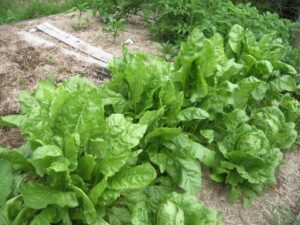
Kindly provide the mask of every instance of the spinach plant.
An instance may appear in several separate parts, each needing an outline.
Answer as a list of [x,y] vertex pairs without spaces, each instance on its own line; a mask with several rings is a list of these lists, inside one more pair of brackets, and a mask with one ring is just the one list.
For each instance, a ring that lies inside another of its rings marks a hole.
[[201,187],[201,172],[199,162],[209,168],[211,180],[227,184],[230,190],[229,201],[234,202],[242,197],[245,208],[249,207],[251,201],[268,187],[276,182],[276,171],[282,160],[282,151],[291,148],[299,142],[300,125],[299,76],[294,68],[283,61],[285,44],[273,32],[257,39],[252,31],[235,24],[225,38],[217,33],[208,39],[200,30],[195,30],[181,46],[179,53],[173,62],[168,62],[161,58],[143,53],[131,53],[125,50],[123,58],[114,60],[110,65],[112,79],[98,86],[83,78],[73,77],[59,85],[42,80],[34,92],[23,92],[20,96],[21,114],[0,117],[0,125],[19,127],[28,141],[25,145],[13,150],[0,148],[0,206],[0,224],[64,224],[113,225],[117,224],[148,225],[221,225],[218,213],[197,200],[197,195]]

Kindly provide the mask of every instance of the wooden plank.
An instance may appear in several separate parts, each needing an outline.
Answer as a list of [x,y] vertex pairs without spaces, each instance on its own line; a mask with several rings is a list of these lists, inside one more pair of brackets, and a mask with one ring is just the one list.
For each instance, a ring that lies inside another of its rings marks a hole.
[[108,69],[108,64],[96,59],[89,56],[87,56],[69,49],[65,48],[62,47],[61,50],[62,53],[69,56],[74,57],[76,60],[84,62],[91,64],[96,64],[103,68]]
[[89,56],[87,56],[83,54],[63,47],[60,47],[51,42],[44,39],[33,34],[29,32],[23,31],[18,32],[18,33],[22,39],[31,45],[35,47],[53,48],[55,47],[65,55],[72,57],[76,60],[79,61],[91,64],[94,64],[99,66],[99,70],[102,74],[107,75],[109,74],[108,66],[106,62],[101,61]]
[[23,40],[27,42],[31,45],[35,47],[41,47],[50,48],[54,48],[56,45],[53,43],[44,39],[34,35],[31,33],[24,31],[17,32]]
[[95,58],[104,62],[107,63],[112,59],[113,59],[113,55],[104,51],[101,49],[93,46],[77,38],[72,35],[65,32],[57,28],[49,23],[46,22],[37,26],[37,29],[57,39],[62,42],[63,42],[84,53]]

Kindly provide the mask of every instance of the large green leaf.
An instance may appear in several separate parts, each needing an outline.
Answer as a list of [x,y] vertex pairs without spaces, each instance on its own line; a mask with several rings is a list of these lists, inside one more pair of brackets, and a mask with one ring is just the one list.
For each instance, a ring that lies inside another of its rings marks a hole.
[[146,125],[134,124],[126,120],[122,114],[114,114],[106,119],[106,147],[101,149],[102,152],[100,156],[101,169],[102,173],[107,176],[111,176],[117,172],[118,172],[120,168],[126,164],[131,155],[131,148],[132,148],[139,144],[140,139],[141,139],[146,131],[147,127]]
[[231,48],[232,51],[238,55],[240,54],[242,47],[242,43],[245,33],[245,32],[244,28],[239,25],[234,25],[231,29],[229,33],[229,44]]
[[20,191],[25,203],[25,206],[34,209],[41,209],[45,208],[50,205],[53,205],[61,207],[68,207],[73,208],[79,205],[76,196],[74,192],[57,190],[57,189],[51,187],[43,186],[33,182],[28,182],[30,183],[24,184],[21,186]]
[[148,163],[147,163],[140,165],[122,170],[114,176],[109,180],[109,187],[113,189],[118,190],[135,189],[142,188],[150,184],[156,177],[156,172],[154,168]]
[[0,160],[0,179],[1,177],[0,184],[0,206],[2,206],[6,201],[10,194],[11,194],[12,190],[13,181],[14,177],[11,164],[8,161],[4,160]]
[[173,202],[167,201],[167,202],[161,205],[158,211],[157,216],[157,225],[183,225],[185,224],[184,217],[184,213],[182,209],[180,208],[175,204]]
[[48,167],[56,160],[62,157],[63,153],[61,149],[59,147],[52,145],[46,145],[36,149],[28,160],[34,167],[36,171],[39,176],[44,176]]

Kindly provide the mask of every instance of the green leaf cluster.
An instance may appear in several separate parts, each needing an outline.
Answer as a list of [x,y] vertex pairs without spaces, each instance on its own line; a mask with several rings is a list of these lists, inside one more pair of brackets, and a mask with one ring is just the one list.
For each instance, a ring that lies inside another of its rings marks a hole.
[[152,224],[193,225],[220,225],[219,214],[196,200],[201,186],[200,162],[211,170],[210,178],[217,182],[224,182],[230,190],[229,200],[233,202],[243,197],[245,207],[249,206],[251,200],[269,186],[276,182],[276,171],[282,160],[282,149],[289,149],[299,141],[300,108],[298,75],[295,69],[282,61],[284,48],[281,40],[271,33],[257,40],[251,31],[235,24],[229,32],[227,41],[218,33],[207,39],[200,30],[195,30],[181,46],[180,52],[173,64],[160,58],[142,53],[132,53],[125,51],[123,59],[115,59],[110,65],[113,79],[97,86],[83,78],[73,77],[58,86],[43,80],[34,92],[23,92],[20,96],[21,114],[1,117],[0,125],[18,126],[29,141],[26,145],[17,150],[0,149],[0,166],[7,175],[0,198],[0,223],[7,224],[55,224],[148,225]]
[[[193,141],[178,128],[158,127],[155,121],[163,115],[164,110],[146,111],[148,104],[145,105],[145,113],[138,119],[131,114],[129,108],[133,110],[140,102],[143,89],[135,94],[130,102],[120,94],[108,88],[109,84],[97,87],[84,78],[74,77],[57,86],[47,81],[41,81],[34,92],[23,92],[20,96],[20,106],[23,114],[1,117],[0,124],[20,127],[28,142],[20,148],[11,150],[0,148],[0,175],[1,179],[0,210],[0,224],[31,224],[65,224],[116,225],[120,224],[137,225],[164,224],[166,220],[170,224],[221,224],[218,213],[198,202],[196,196],[200,188],[201,177],[200,166],[194,154],[203,157],[205,148]],[[194,149],[187,149],[179,155],[175,155],[186,142]],[[136,89],[132,76],[132,90]],[[181,189],[184,194],[176,193]],[[159,62],[157,58],[153,65]],[[155,74],[153,69],[151,76]]]
[[226,37],[229,31],[234,24],[239,24],[242,26],[256,31],[255,34],[257,38],[261,38],[265,34],[272,30],[276,31],[278,37],[282,38],[286,44],[290,44],[290,39],[292,35],[292,22],[286,19],[282,19],[275,13],[265,12],[267,13],[261,13],[254,7],[250,3],[246,4],[234,4],[230,1],[216,0],[159,0],[152,6],[154,7],[153,11],[160,12],[154,16],[154,22],[149,25],[151,30],[155,32],[155,36],[161,38],[162,40],[174,42],[179,42],[186,39],[193,29],[197,28],[203,31],[206,36],[212,36],[216,31]]

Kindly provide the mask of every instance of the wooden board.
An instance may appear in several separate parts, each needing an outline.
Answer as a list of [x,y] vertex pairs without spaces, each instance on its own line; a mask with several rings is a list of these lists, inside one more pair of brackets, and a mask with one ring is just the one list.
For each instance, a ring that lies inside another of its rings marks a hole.
[[37,26],[37,29],[57,39],[62,42],[71,46],[79,51],[80,51],[94,58],[106,63],[113,59],[113,55],[104,51],[101,49],[91,45],[77,38],[72,35],[65,32],[57,28],[49,23],[46,22]]
[[78,52],[62,47],[60,47],[55,44],[54,43],[37,36],[32,33],[24,31],[23,31],[18,32],[18,33],[22,39],[31,45],[35,47],[54,48],[55,48],[63,53],[63,54],[71,57],[78,61],[81,61],[86,63],[98,65],[100,70],[102,74],[107,75],[109,74],[108,67],[107,63],[104,62]]
[[27,42],[31,45],[35,47],[41,47],[50,48],[54,48],[56,45],[53,43],[37,36],[29,32],[23,31],[18,32],[18,33],[23,40]]

